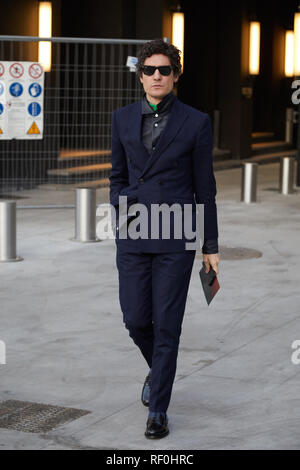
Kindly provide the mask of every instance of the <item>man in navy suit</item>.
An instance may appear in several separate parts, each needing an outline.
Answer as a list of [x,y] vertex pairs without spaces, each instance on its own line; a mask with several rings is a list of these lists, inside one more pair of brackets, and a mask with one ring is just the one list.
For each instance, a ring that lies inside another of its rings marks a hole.
[[[187,248],[190,237],[181,231],[181,236],[175,235],[177,222],[184,219],[175,217],[189,205],[191,209],[193,230],[195,226],[196,205],[204,206],[204,239],[201,247],[207,273],[211,265],[218,275],[218,233],[216,201],[216,185],[213,170],[211,118],[207,114],[182,103],[172,91],[181,73],[180,50],[158,38],[143,45],[138,56],[137,73],[145,92],[142,100],[114,111],[112,118],[112,144],[110,186],[110,203],[116,210],[116,221],[115,228],[117,252],[116,261],[119,277],[119,295],[124,324],[134,342],[138,346],[150,369],[145,380],[142,392],[142,403],[149,408],[145,434],[146,438],[161,438],[169,433],[167,412],[176,371],[176,365],[183,318],[196,248]],[[170,229],[167,237],[164,236],[161,219],[154,221],[151,211],[155,205],[176,208],[170,211]],[[139,228],[139,236],[130,236],[130,227]],[[146,210],[146,218],[140,218],[142,205]],[[151,228],[156,228],[158,222],[158,230],[153,238]]]

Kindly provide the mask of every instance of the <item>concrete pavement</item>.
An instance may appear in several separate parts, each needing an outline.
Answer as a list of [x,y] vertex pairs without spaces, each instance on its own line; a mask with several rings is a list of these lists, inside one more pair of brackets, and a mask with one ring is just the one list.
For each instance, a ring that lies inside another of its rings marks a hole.
[[[18,255],[25,257],[22,263],[0,263],[0,340],[5,341],[7,350],[7,365],[0,365],[0,401],[19,400],[83,409],[91,413],[47,432],[38,434],[0,428],[0,449],[262,449],[300,449],[300,366],[292,363],[292,343],[300,337],[300,191],[286,197],[277,193],[279,163],[259,166],[258,203],[247,205],[240,202],[240,168],[216,172],[218,214],[220,238],[220,291],[208,308],[199,281],[200,257],[195,260],[187,302],[172,398],[168,411],[170,435],[163,439],[149,442],[144,436],[147,411],[139,399],[147,370],[146,363],[124,327],[118,299],[118,280],[115,262],[115,245],[113,240],[83,245],[70,240],[74,235],[74,209],[18,209]],[[33,205],[46,199],[51,203],[70,204],[74,202],[74,192],[54,191],[46,195],[39,191],[24,191],[18,205]],[[229,259],[230,248],[257,249],[263,256],[247,259]],[[97,190],[97,203],[108,201],[108,189]]]

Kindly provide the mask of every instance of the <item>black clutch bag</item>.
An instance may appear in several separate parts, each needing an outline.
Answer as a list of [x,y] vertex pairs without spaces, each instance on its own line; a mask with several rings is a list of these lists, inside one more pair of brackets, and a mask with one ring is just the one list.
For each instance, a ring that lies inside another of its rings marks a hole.
[[220,288],[216,273],[211,266],[210,269],[208,273],[204,272],[206,271],[205,263],[203,261],[202,263],[202,267],[199,273],[203,289],[208,306]]

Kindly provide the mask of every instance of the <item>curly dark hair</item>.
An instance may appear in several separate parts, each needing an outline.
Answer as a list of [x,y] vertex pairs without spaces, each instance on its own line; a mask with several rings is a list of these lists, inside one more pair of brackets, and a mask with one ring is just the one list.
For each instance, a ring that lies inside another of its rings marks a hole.
[[146,59],[154,54],[162,54],[168,57],[174,74],[180,76],[181,72],[181,66],[180,57],[181,51],[173,45],[164,41],[164,40],[159,38],[150,41],[144,44],[141,48],[138,53],[138,61],[136,65],[136,73],[138,77],[142,77],[142,67]]

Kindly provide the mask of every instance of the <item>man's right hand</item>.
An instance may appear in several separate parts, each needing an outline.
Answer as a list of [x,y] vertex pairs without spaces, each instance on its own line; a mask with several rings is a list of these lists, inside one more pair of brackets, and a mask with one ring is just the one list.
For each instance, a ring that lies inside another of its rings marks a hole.
[[210,269],[210,266],[213,266],[212,267],[216,273],[217,274],[219,274],[218,265],[220,261],[218,252],[217,254],[203,254],[203,260],[205,264],[206,268],[206,271],[204,272],[208,273]]

